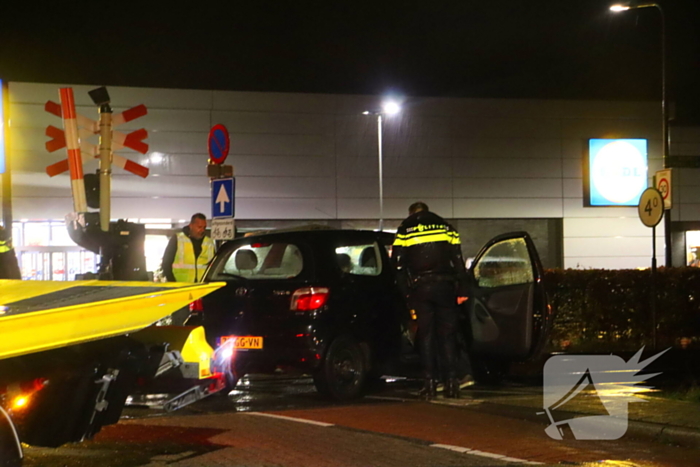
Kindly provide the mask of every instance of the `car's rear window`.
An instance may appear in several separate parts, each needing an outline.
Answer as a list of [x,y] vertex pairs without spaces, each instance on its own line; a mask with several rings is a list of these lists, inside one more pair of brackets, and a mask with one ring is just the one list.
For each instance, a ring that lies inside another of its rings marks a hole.
[[219,264],[213,276],[213,280],[224,280],[237,277],[249,279],[283,279],[294,278],[300,274],[304,265],[302,253],[296,245],[287,243],[275,242],[271,243],[254,243],[241,246],[229,252],[227,258]]

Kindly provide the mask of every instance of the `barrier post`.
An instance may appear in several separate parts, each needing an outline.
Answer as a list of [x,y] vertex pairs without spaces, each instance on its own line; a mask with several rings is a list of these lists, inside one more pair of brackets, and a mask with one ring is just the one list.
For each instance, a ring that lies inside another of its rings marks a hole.
[[79,137],[73,91],[72,88],[61,88],[59,91],[66,144],[74,208],[74,212],[87,212],[87,206],[83,176],[82,159],[80,149]]

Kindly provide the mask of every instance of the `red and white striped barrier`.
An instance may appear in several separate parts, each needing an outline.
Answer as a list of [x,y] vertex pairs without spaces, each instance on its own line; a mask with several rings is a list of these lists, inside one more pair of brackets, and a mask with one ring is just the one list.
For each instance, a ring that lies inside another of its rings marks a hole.
[[147,115],[147,109],[145,105],[141,104],[113,116],[112,123],[113,126],[118,126],[122,124],[133,120],[143,116]]
[[59,90],[61,105],[61,112],[63,117],[64,131],[64,135],[66,144],[74,207],[74,212],[87,212],[87,206],[83,176],[82,161],[78,128],[73,92],[72,88],[62,88]]
[[[149,168],[132,161],[118,154],[112,153],[112,163],[117,166],[123,169],[143,178],[147,178],[150,172]],[[81,141],[81,151],[83,155],[83,164],[87,163],[88,160],[99,159],[99,149],[97,145],[92,145]],[[46,167],[46,172],[51,178],[69,170],[69,164],[67,158]],[[63,138],[63,134],[61,131],[61,138]],[[50,150],[48,152],[54,152]],[[57,137],[54,141],[58,139]]]
[[147,177],[149,173],[149,168],[143,166],[117,154],[113,154],[112,164],[117,166],[125,170],[143,178]]
[[[78,132],[83,163],[99,157],[99,147],[86,141],[91,136],[99,133],[99,122],[76,113],[76,120],[79,127]],[[112,131],[112,149],[117,150],[125,148],[130,148],[142,154],[147,154],[149,148],[148,144],[142,141],[149,136],[145,129],[138,129],[127,134],[119,131]],[[112,153],[112,164],[145,179],[149,174],[149,168],[127,159],[120,155]],[[66,138],[63,130],[50,125],[46,130],[46,135],[52,139],[46,142],[45,146],[48,152],[53,152],[66,146]],[[143,105],[139,105],[114,116],[112,122],[114,126],[128,122],[147,114],[147,108]],[[68,158],[46,167],[46,173],[52,177],[68,171],[70,166]],[[61,105],[52,101],[47,101],[45,105],[46,111],[57,116],[62,117]]]
[[149,146],[145,143],[142,140],[148,137],[148,132],[144,129],[139,129],[127,134],[113,130],[113,148],[117,149],[118,148],[127,147],[136,151],[142,154],[147,154]]

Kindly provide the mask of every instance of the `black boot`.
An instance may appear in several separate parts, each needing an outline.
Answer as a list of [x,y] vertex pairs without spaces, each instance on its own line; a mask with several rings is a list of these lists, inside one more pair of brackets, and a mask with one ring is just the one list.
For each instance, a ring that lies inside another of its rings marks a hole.
[[420,392],[422,398],[427,401],[434,400],[437,396],[436,385],[436,381],[430,378],[426,378],[423,389]]
[[460,397],[460,383],[458,379],[454,378],[447,379],[445,386],[445,398],[454,398],[456,399]]

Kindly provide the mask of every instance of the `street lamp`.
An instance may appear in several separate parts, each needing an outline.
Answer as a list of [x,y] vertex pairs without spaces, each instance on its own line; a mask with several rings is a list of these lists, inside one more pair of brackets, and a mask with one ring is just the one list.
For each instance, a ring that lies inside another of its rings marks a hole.
[[379,231],[383,231],[383,167],[382,144],[382,116],[392,116],[398,114],[401,109],[400,105],[394,101],[385,101],[380,110],[372,111],[364,111],[363,115],[377,115],[378,131],[378,165],[379,187]]
[[[662,8],[658,3],[650,2],[631,2],[611,5],[610,10],[614,12],[621,12],[629,10],[647,8],[655,8],[660,12],[661,26],[661,94],[662,130],[662,160],[663,168],[668,168],[669,143],[668,132],[667,104],[666,89],[666,48],[665,25],[665,16]],[[664,221],[665,239],[665,263],[667,267],[672,266],[671,233],[670,211],[665,217]]]

